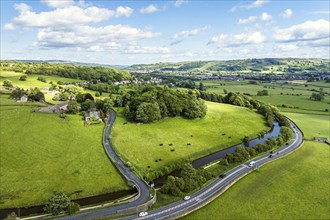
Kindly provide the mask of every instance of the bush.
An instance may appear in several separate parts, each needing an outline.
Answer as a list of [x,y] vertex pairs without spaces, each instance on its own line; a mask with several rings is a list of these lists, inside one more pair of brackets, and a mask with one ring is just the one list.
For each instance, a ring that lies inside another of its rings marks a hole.
[[57,215],[62,213],[66,211],[68,211],[70,204],[70,200],[68,196],[65,193],[61,192],[57,192],[49,199],[44,208],[44,210],[46,213],[50,213],[53,215]]
[[46,82],[44,83],[48,82],[45,80],[47,79],[41,76],[40,76],[36,79],[42,82]]
[[257,96],[268,96],[268,90],[262,90],[257,92]]
[[9,80],[4,80],[3,82],[3,86],[6,87],[13,87],[13,85],[11,81]]
[[24,75],[20,77],[19,80],[22,81],[26,81],[27,77],[28,76]]

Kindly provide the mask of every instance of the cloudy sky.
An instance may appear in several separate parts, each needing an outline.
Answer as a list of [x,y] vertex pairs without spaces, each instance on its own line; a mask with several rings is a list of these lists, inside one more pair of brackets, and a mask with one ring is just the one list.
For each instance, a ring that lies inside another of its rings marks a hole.
[[188,0],[164,1],[127,1],[49,0],[10,1],[1,0],[1,59],[55,59],[108,64],[131,64],[173,61],[202,60],[222,60],[248,58],[279,57],[306,57],[329,58],[330,27],[329,18],[329,1],[325,0],[319,1],[312,0],[296,1],[279,0],[229,1],[220,0],[204,1]]

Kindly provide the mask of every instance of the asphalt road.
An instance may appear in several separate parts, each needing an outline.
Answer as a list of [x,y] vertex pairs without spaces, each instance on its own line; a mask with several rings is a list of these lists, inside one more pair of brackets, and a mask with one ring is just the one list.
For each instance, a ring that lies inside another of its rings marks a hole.
[[[190,196],[190,200],[186,201],[182,200],[160,208],[148,212],[148,215],[144,217],[132,216],[121,218],[121,220],[142,219],[167,219],[169,218],[173,219],[177,216],[186,213],[190,210],[197,208],[204,202],[218,193],[225,190],[227,187],[233,183],[239,178],[247,174],[252,171],[256,167],[248,167],[249,162],[247,162],[238,166],[226,173],[228,175],[224,178],[218,178],[204,188],[195,193]],[[294,132],[294,137],[289,143],[289,145],[280,148],[273,153],[273,157],[269,158],[270,153],[252,160],[255,161],[257,166],[259,166],[265,163],[273,160],[284,155],[288,154],[298,148],[303,142],[303,135],[301,131],[291,122],[291,126]]]
[[101,218],[115,212],[133,207],[135,207],[144,203],[150,198],[150,195],[148,187],[145,182],[141,180],[132,172],[130,170],[121,160],[115,152],[113,148],[109,139],[111,129],[115,120],[116,116],[114,111],[110,109],[109,116],[109,120],[107,123],[103,137],[103,143],[105,144],[105,148],[106,152],[111,159],[116,163],[122,174],[135,183],[135,186],[139,192],[139,197],[135,200],[129,203],[124,204],[99,210],[95,210],[88,212],[79,214],[72,216],[68,216],[60,218],[64,220],[79,219],[92,219]]
[[[238,179],[252,171],[256,167],[248,167],[249,161],[234,168],[226,173],[228,175],[224,178],[218,178],[208,185],[190,196],[191,198],[187,201],[182,200],[148,212],[148,215],[144,217],[139,217],[136,215],[121,218],[121,220],[141,219],[163,219],[174,218],[179,215],[189,212],[189,211],[199,207],[200,205],[224,190]],[[106,126],[105,134],[103,137],[106,151],[109,156],[116,163],[123,174],[134,182],[137,188],[140,193],[138,198],[132,202],[113,207],[105,208],[107,209],[96,210],[71,216],[68,216],[61,218],[66,220],[77,219],[95,219],[104,217],[121,210],[127,209],[133,207],[135,207],[144,203],[150,198],[150,194],[147,185],[126,167],[114,151],[109,140],[109,136],[116,116],[114,111],[112,109],[109,114],[110,118]],[[269,158],[269,154],[253,159],[258,166],[282,156],[288,154],[298,148],[303,143],[303,133],[291,122],[291,126],[294,132],[294,136],[287,146],[281,147],[274,153],[272,158]]]

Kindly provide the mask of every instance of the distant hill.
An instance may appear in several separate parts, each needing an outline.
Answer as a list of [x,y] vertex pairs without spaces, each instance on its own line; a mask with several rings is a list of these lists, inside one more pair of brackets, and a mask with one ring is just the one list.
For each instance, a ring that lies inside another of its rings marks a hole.
[[249,59],[239,60],[217,61],[197,61],[189,62],[167,63],[146,64],[132,65],[126,69],[132,72],[158,72],[171,73],[180,72],[200,74],[247,74],[251,73],[270,74],[300,73],[315,72],[330,73],[330,59],[310,59],[288,58],[264,58],[262,59]]
[[2,60],[5,61],[9,61],[24,62],[41,63],[52,63],[67,64],[71,64],[77,66],[99,66],[118,69],[123,69],[129,67],[126,65],[111,65],[105,64],[91,63],[79,62],[63,60]]

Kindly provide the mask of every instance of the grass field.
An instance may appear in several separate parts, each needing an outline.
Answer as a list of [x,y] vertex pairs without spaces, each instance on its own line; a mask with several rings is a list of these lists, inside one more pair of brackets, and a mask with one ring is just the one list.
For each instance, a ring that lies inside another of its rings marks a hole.
[[329,139],[330,141],[330,115],[319,115],[292,113],[287,112],[283,114],[285,115],[291,119],[303,130],[305,137],[306,138],[321,137],[325,137]]
[[[66,83],[82,82],[84,80],[66,78],[62,77],[54,76],[43,76],[46,80],[46,82],[42,82],[36,79],[41,75],[27,75],[27,80],[25,81],[21,81],[19,80],[20,76],[25,75],[27,74],[25,74],[20,72],[6,71],[0,71],[0,86],[2,86],[4,80],[8,80],[12,81],[13,86],[17,86],[21,88],[28,89],[32,88],[37,87],[41,89],[45,87],[49,87],[51,85],[50,82],[53,82],[55,85],[59,81]],[[61,102],[51,100],[54,97],[45,93],[45,100],[50,103],[53,104],[57,104]],[[95,91],[94,91],[86,89],[84,91],[93,95],[94,96],[95,95]],[[109,93],[104,92],[101,97],[109,97]]]
[[[142,124],[130,123],[124,124],[126,121],[121,111],[117,116],[114,128],[111,135],[112,141],[117,151],[127,159],[143,170],[148,171],[147,165],[151,167],[150,170],[155,169],[180,160],[190,158],[197,158],[241,142],[241,139],[246,135],[254,138],[260,131],[271,129],[266,126],[262,116],[248,109],[230,105],[207,102],[208,110],[206,117],[202,119],[193,120],[189,120],[178,117],[174,118],[167,118],[151,124]],[[173,153],[171,149],[175,150]]]
[[116,170],[107,157],[103,149],[102,142],[103,125],[98,125],[94,126],[84,127],[83,122],[80,116],[68,115],[67,119],[62,119],[56,114],[43,114],[30,112],[36,107],[26,106],[0,106],[0,118],[1,136],[0,140],[1,152],[0,161],[1,167],[0,204],[0,208],[36,205],[37,204],[42,204],[52,195],[53,191],[61,191],[71,195],[72,198],[83,197],[126,189],[128,189],[124,180]]
[[303,147],[296,152],[284,158],[261,167],[260,172],[255,172],[245,177],[229,189],[222,195],[212,202],[203,208],[183,218],[184,220],[197,219],[330,219],[330,213],[329,209],[330,201],[330,149],[328,145],[314,142],[306,142]]
[[[234,185],[222,195],[208,205],[182,219],[297,219],[330,219],[330,171],[330,149],[328,145],[316,142],[306,141],[302,148],[296,152],[284,158],[266,165],[260,169],[260,172],[253,173],[244,178]],[[254,97],[256,98],[275,105],[284,104],[299,108],[300,109],[286,108],[281,108],[285,115],[294,121],[303,131],[306,138],[312,138],[316,136],[326,137],[329,139],[330,130],[329,119],[330,116],[328,112],[323,112],[324,108],[329,108],[329,96],[322,102],[317,102],[306,99],[313,92],[306,89],[323,87],[329,91],[329,84],[322,82],[313,82],[307,87],[297,84],[293,85],[296,93],[301,90],[302,96],[276,95],[282,88],[268,89],[271,95],[264,97]],[[253,90],[249,90],[249,84],[242,88],[235,84],[228,87],[228,91],[235,91],[238,87],[242,92],[250,92],[263,87],[257,87]],[[286,87],[291,85],[284,86],[284,91]]]
[[32,87],[37,87],[42,88],[48,86],[50,86],[50,82],[57,84],[58,80],[67,83],[78,82],[83,81],[78,79],[73,79],[55,76],[43,76],[46,80],[46,82],[42,82],[36,79],[41,76],[39,75],[27,75],[27,80],[25,81],[21,81],[19,80],[20,76],[25,75],[27,74],[17,72],[9,71],[1,71],[0,78],[0,83],[2,86],[3,81],[7,79],[8,80],[12,81],[13,86],[18,86],[25,89],[28,89]]
[[[319,82],[306,83],[307,87],[302,84],[276,84],[264,83],[256,85],[250,84],[247,80],[241,81],[236,81],[232,82],[215,80],[217,81],[207,81],[203,82],[207,89],[207,91],[213,92],[224,95],[224,89],[233,92],[248,93],[258,100],[277,106],[282,106],[283,104],[290,108],[278,107],[282,110],[288,112],[292,111],[293,108],[295,112],[296,111],[303,110],[314,111],[318,113],[324,113],[325,109],[329,109],[330,97],[328,94],[323,101],[314,101],[309,99],[313,92],[316,92],[311,90],[319,91],[322,86],[324,92],[330,93],[330,84],[323,81]],[[268,91],[269,96],[256,96],[257,92],[264,89]]]

